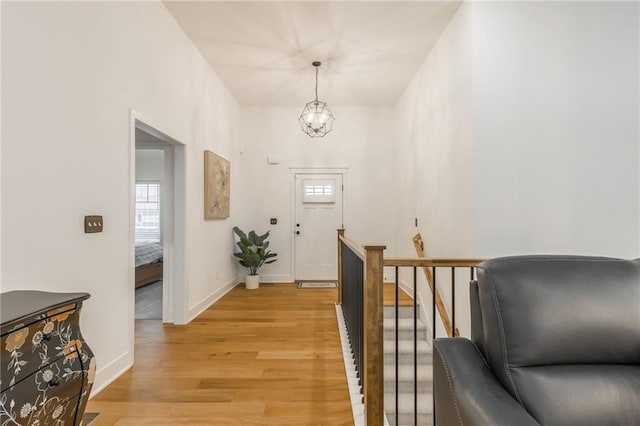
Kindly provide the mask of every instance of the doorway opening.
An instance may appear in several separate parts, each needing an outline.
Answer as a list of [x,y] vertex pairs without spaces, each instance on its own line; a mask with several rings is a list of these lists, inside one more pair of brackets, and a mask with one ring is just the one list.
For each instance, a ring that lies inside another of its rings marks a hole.
[[166,323],[186,323],[184,267],[185,201],[184,193],[185,183],[185,146],[179,141],[136,117],[132,111],[132,153],[135,161],[132,161],[132,234],[134,271],[131,285],[134,303],[133,316],[136,320],[157,320]]
[[[164,211],[173,206],[167,205],[173,198],[166,180],[172,177],[165,174],[165,150],[167,155],[172,155],[172,147],[141,130],[136,128],[136,140],[135,161],[136,165],[135,206],[135,320],[163,320],[164,260],[164,229],[165,216]],[[159,148],[144,147],[143,143],[150,143],[159,144]]]
[[337,281],[337,255],[336,230],[343,227],[343,213],[345,178],[345,169],[333,170],[325,170],[309,169],[293,171],[293,215],[294,219],[293,242],[294,249],[293,254],[294,276],[296,281]]

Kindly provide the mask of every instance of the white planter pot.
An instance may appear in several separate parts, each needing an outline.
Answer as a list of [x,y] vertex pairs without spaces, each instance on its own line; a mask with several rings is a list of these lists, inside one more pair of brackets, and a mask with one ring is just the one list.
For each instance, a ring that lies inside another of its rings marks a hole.
[[251,290],[258,289],[259,287],[259,275],[247,275],[246,278],[245,282],[245,286],[247,290]]

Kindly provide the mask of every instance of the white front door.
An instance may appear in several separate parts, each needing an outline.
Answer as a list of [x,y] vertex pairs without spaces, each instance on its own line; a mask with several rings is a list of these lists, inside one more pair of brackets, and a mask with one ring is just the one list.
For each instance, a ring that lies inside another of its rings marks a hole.
[[342,174],[295,174],[295,219],[294,223],[295,245],[295,274],[296,280],[337,280],[337,229],[342,228],[343,220],[343,183]]

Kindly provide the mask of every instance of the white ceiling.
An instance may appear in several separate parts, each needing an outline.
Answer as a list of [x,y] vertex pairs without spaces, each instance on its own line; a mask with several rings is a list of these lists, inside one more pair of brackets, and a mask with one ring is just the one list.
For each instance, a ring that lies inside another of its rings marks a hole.
[[328,2],[306,1],[213,2],[165,1],[165,5],[242,106],[301,106],[314,98],[315,73],[311,61],[322,60],[319,81],[319,98],[330,105],[367,106],[387,106],[395,104],[459,6],[460,1]]

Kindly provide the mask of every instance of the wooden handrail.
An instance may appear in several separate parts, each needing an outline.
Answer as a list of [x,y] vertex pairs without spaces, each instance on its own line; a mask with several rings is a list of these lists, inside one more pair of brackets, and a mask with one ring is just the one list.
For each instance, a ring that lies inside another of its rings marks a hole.
[[[417,265],[421,266],[426,278],[432,294],[435,292],[435,296],[436,306],[446,332],[447,336],[453,336],[456,332],[459,334],[458,330],[454,330],[450,319],[436,283],[434,281],[432,273],[429,267],[430,265]],[[425,258],[424,245],[420,232],[413,237],[414,246],[419,258]],[[436,324],[432,324],[433,329],[436,330]],[[435,315],[434,320],[435,322]]]
[[[401,267],[419,267],[423,269],[428,283],[436,302],[436,306],[448,336],[459,335],[458,329],[452,331],[452,321],[450,320],[441,296],[433,279],[431,268],[440,267],[476,267],[483,259],[428,258],[424,256],[424,250],[421,235],[417,234],[413,239],[418,258],[384,258],[385,246],[362,246],[345,237],[345,229],[339,229],[337,237],[338,247],[338,303],[343,302],[341,293],[343,289],[342,275],[343,267],[342,260],[344,249],[342,243],[363,261],[362,292],[362,310],[361,314],[364,319],[362,333],[356,332],[362,339],[362,369],[360,373],[366,424],[372,426],[382,426],[384,419],[384,409],[383,344],[384,340],[383,329],[383,290],[384,286],[383,271],[384,266]],[[435,337],[435,324],[433,324]],[[433,320],[435,323],[435,311]]]
[[365,253],[363,245],[359,245],[353,241],[344,236],[344,231],[343,229],[343,234],[339,236],[339,240],[345,243],[361,260],[365,261]]
[[436,267],[474,267],[483,260],[479,259],[463,259],[429,258],[425,257],[423,241],[420,232],[413,237],[414,246],[419,258],[390,258],[384,259],[384,266],[398,266],[421,267],[424,273],[432,294],[435,290],[435,296],[436,306],[446,332],[448,336],[459,335],[459,329],[453,330],[451,321],[439,291],[434,282],[432,274],[429,268]]
[[384,258],[384,266],[414,267],[475,267],[484,260],[482,259],[469,259],[447,258],[430,258],[426,257],[408,258],[401,257],[397,258]]
[[344,239],[345,229],[339,228],[341,229],[337,229],[337,250],[338,254],[337,265],[338,272],[337,281],[337,304],[341,306],[343,301],[342,298],[342,288],[343,284],[342,281],[343,269],[342,256],[342,246],[340,242],[343,237]]

